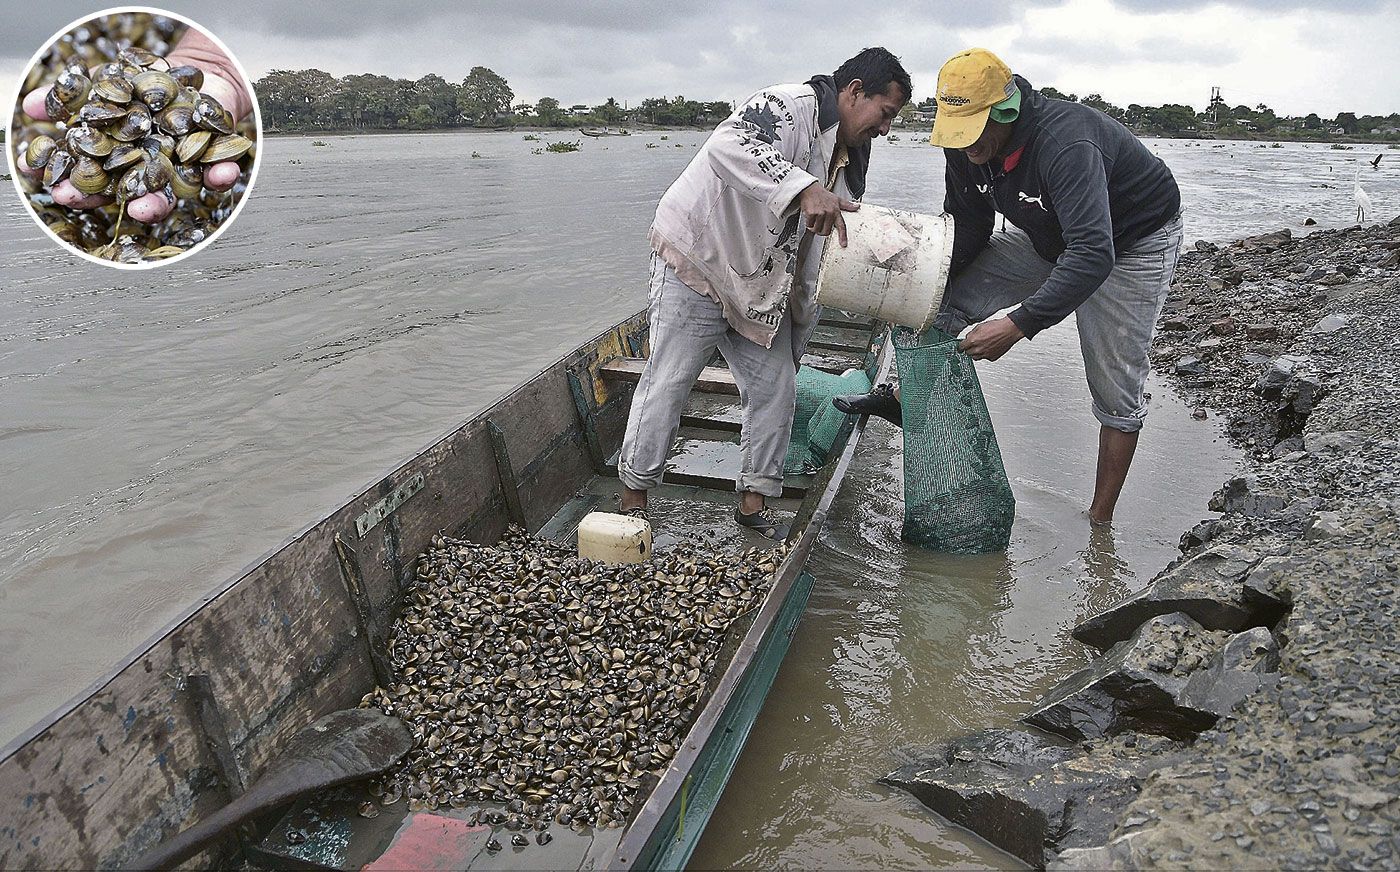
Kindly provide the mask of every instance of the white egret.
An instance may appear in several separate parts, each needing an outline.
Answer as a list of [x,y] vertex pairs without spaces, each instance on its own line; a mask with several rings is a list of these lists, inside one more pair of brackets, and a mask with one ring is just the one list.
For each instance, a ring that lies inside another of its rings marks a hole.
[[1358,214],[1357,223],[1360,224],[1365,220],[1365,213],[1374,211],[1372,203],[1368,194],[1359,184],[1360,169],[1358,168],[1354,179],[1353,198],[1357,205],[1358,209]]

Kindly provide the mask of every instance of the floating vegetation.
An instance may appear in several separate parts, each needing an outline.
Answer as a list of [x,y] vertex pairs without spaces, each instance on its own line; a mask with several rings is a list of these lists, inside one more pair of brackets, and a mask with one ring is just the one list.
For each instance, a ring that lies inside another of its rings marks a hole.
[[547,143],[545,147],[541,148],[531,148],[531,154],[543,154],[547,153],[558,154],[566,154],[572,151],[577,151],[585,145],[580,141],[574,141],[574,143]]
[[326,142],[319,140],[314,140],[309,144],[314,147],[323,147],[328,146]]
[[540,141],[540,137],[536,135],[532,134],[526,134],[521,138],[525,141]]
[[572,550],[512,528],[496,547],[439,537],[422,557],[390,641],[390,664],[399,683],[367,694],[360,704],[403,718],[415,735],[415,746],[400,769],[371,784],[370,792],[386,807],[407,797],[409,810],[476,807],[471,820],[512,830],[546,829],[552,822],[575,829],[622,826],[638,808],[639,797],[666,769],[716,668],[721,648],[735,623],[761,605],[785,552],[784,548],[719,555],[679,546],[644,563],[613,565],[578,558]]
[[484,157],[479,152],[473,151],[470,156],[475,159],[478,159]]
[[656,143],[649,142],[645,144],[645,148],[649,149],[658,148],[660,146]]
[[1329,147],[1333,150],[1353,150],[1354,147],[1352,146],[1339,143],[1334,143]]
[[1270,143],[1269,148],[1280,149],[1284,148],[1283,143],[1275,142],[1271,144]]
[[665,141],[669,139],[669,136],[665,135],[661,135],[663,136],[660,136],[660,140]]
[[[245,192],[256,157],[258,136],[251,118],[241,123],[211,95],[202,92],[204,74],[196,67],[171,65],[164,56],[186,28],[174,19],[137,11],[99,16],[82,23],[60,38],[27,73],[21,95],[44,88],[46,120],[32,119],[17,105],[11,139],[15,155],[41,174],[19,176],[28,206],[47,228],[64,243],[98,258],[132,264],[176,256],[209,238],[232,213]],[[173,206],[166,219],[145,225],[126,216],[126,204],[149,194],[162,194]],[[76,209],[56,204],[49,192],[66,180],[81,194],[106,198],[97,208]],[[240,173],[231,189],[217,192],[203,186],[206,167],[227,162],[236,163]]]

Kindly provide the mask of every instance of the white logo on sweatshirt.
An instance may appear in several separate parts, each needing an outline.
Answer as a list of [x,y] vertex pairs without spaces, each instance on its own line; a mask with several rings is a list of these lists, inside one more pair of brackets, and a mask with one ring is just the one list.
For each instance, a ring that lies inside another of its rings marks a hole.
[[1018,191],[1018,200],[1023,203],[1034,203],[1044,211],[1049,212],[1043,203],[1043,195],[1035,197],[1029,197],[1025,191]]

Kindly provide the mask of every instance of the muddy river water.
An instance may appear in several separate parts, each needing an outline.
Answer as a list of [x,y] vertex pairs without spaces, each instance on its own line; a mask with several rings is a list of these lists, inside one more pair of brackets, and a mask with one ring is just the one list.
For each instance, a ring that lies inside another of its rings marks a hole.
[[[0,668],[0,745],[103,675],[118,659],[215,586],[588,337],[645,304],[646,230],[656,199],[704,139],[700,132],[587,140],[578,154],[539,154],[517,133],[458,134],[269,139],[259,180],[241,216],[214,245],[192,261],[138,274],[106,270],[52,249],[11,195],[0,196]],[[906,867],[1007,865],[1010,860],[874,782],[917,746],[1016,718],[1036,696],[1086,658],[1065,632],[1075,621],[1142,585],[1173,556],[1180,531],[1205,515],[1204,502],[1236,462],[1213,420],[1197,421],[1163,381],[1153,378],[1153,411],[1112,533],[1092,534],[1082,513],[1091,491],[1096,435],[1074,332],[1066,323],[980,370],[1019,507],[1012,546],[1005,556],[948,559],[900,543],[900,433],[882,423],[874,426],[810,566],[818,579],[810,607],[697,858],[696,867]],[[1352,173],[1364,150],[1151,141],[1183,183],[1188,239],[1228,239],[1315,219],[1325,228],[1353,220]],[[935,212],[942,192],[941,155],[912,135],[876,145],[868,201]],[[1400,201],[1400,187],[1386,173],[1365,182],[1378,204]]]

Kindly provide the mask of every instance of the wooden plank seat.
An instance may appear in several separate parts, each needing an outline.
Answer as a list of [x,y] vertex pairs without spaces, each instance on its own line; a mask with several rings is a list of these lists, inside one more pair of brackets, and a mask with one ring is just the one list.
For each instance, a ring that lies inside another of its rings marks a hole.
[[[737,396],[738,390],[733,375],[727,368],[707,366],[702,371],[693,389],[703,392]],[[646,358],[630,357],[618,357],[604,363],[598,368],[604,377],[621,381],[637,383],[647,362]]]
[[[737,433],[706,428],[702,429],[683,426],[668,453],[663,479],[666,484],[692,486],[733,493],[742,462]],[[784,499],[803,499],[808,489],[813,476],[805,474],[789,474],[784,477],[782,493]],[[615,475],[619,455],[616,451],[608,460],[609,470]]]

